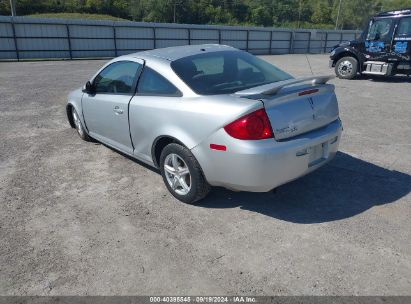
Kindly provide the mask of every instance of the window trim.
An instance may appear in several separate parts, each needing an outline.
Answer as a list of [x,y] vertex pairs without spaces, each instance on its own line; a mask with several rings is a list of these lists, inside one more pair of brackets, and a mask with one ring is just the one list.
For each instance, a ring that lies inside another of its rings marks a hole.
[[143,60],[143,64],[140,63],[135,61],[129,60],[119,60],[109,64],[100,70],[95,76],[91,82],[93,86],[95,85],[95,81],[97,77],[98,76],[105,70],[111,66],[115,64],[120,63],[128,62],[140,65],[142,67],[138,69],[141,71],[137,71],[134,77],[133,83],[131,87],[131,91],[128,93],[124,93],[104,92],[96,92],[92,95],[94,96],[98,94],[107,95],[115,95],[130,96],[134,96],[136,91],[138,81],[141,75],[145,65]]
[[[163,76],[153,68],[150,67],[144,64],[143,69],[142,69],[137,81],[135,89],[135,96],[150,96],[169,97],[182,97],[183,95],[181,91],[170,81]],[[142,93],[138,91],[138,86],[140,82],[141,78],[143,74],[146,69],[149,69],[163,78],[168,82],[175,88],[177,92],[175,94],[161,93]]]

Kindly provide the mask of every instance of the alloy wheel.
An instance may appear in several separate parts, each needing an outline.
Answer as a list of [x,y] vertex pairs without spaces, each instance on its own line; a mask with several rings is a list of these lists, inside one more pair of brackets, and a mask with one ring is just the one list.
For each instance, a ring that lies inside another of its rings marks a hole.
[[188,167],[184,160],[178,155],[174,153],[170,153],[165,159],[164,164],[164,168],[165,174],[167,181],[170,186],[177,194],[181,195],[185,195],[189,193],[191,189],[191,175]]
[[75,109],[73,108],[72,112],[74,124],[75,124],[76,129],[80,135],[81,136],[83,136],[84,132],[84,130],[83,130],[81,122]]

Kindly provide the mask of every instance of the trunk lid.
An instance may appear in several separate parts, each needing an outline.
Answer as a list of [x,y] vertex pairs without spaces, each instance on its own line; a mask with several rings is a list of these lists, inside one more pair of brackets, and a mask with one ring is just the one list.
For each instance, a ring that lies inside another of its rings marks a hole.
[[[310,77],[301,79],[294,79],[271,84],[271,88],[266,85],[249,90],[237,92],[236,95],[248,98],[261,100],[263,103],[271,124],[274,134],[276,140],[282,140],[302,134],[325,126],[339,118],[339,113],[337,101],[333,85],[325,84],[331,77]],[[311,84],[303,84],[308,81]],[[267,91],[272,95],[266,95]]]

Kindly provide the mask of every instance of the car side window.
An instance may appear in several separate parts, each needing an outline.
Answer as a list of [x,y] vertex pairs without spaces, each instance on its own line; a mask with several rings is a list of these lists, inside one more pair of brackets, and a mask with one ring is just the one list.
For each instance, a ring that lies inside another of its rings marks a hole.
[[96,93],[115,94],[132,94],[133,86],[134,82],[136,81],[136,77],[142,67],[141,64],[135,62],[129,61],[120,61],[109,65],[98,74],[95,78],[93,82],[94,87]]
[[400,20],[396,36],[401,37],[411,37],[411,17],[405,17],[407,18],[403,18]]
[[392,19],[382,19],[378,20],[374,20],[371,25],[367,36],[367,40],[372,40],[389,41],[390,36],[389,34],[391,30],[392,23]]
[[153,95],[174,96],[181,96],[180,91],[173,85],[169,81],[149,67],[145,67],[140,78],[137,88],[137,93],[145,95]]

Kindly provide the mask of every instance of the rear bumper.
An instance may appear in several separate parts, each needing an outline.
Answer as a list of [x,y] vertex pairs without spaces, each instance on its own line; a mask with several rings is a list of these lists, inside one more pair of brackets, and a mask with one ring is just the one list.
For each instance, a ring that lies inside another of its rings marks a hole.
[[[199,162],[207,180],[212,186],[221,186],[232,190],[258,192],[266,192],[278,186],[298,178],[319,168],[331,160],[337,154],[342,128],[341,122],[337,120],[325,127],[293,138],[285,141],[278,142],[272,139],[257,141],[243,141],[232,138],[221,129],[200,145],[191,150]],[[209,148],[210,143],[226,145],[228,151],[216,151]]]

